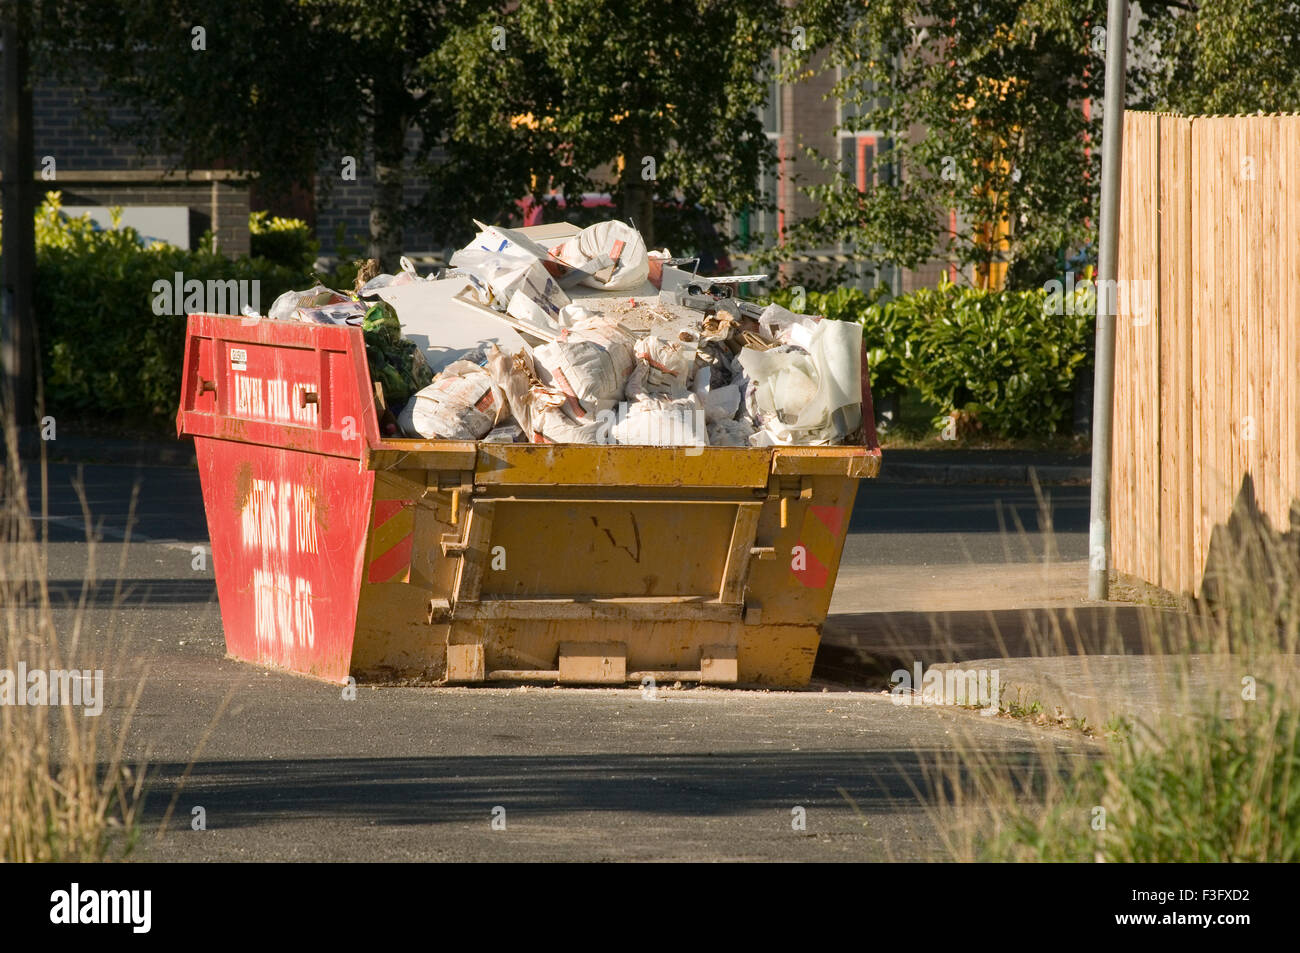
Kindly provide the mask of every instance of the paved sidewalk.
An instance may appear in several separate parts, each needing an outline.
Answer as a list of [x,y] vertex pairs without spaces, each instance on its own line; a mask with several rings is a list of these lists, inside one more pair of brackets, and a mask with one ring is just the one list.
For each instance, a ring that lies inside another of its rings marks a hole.
[[1094,603],[1086,599],[1087,561],[1079,560],[1055,563],[1023,562],[913,566],[847,567],[840,572],[814,675],[824,681],[880,690],[891,689],[894,673],[902,669],[914,680],[916,668],[997,674],[1002,704],[1027,709],[1036,704],[1046,715],[1083,720],[1097,728],[1121,718],[1134,726],[1153,726],[1167,717],[1185,718],[1214,711],[1232,717],[1244,712],[1243,680],[1294,686],[1300,678],[1300,658],[1285,659],[1279,670],[1253,671],[1242,657],[1165,654],[1158,648],[1162,633],[1177,632],[1184,619],[1182,610],[1123,602]]
[[1087,561],[1063,562],[1017,562],[932,565],[846,566],[840,571],[818,658],[817,676],[864,687],[886,688],[893,670],[977,660],[1141,653],[1148,644],[1148,628],[1161,610],[1124,603],[1094,603],[1086,600]]
[[[1043,658],[975,659],[957,664],[935,666],[941,670],[954,667],[966,672],[999,671],[999,692],[1003,703],[1025,708],[1036,702],[1045,714],[1083,720],[1098,729],[1119,718],[1139,729],[1155,728],[1161,720],[1173,717],[1183,719],[1216,711],[1226,717],[1240,717],[1249,703],[1267,704],[1258,685],[1265,682],[1293,686],[1300,671],[1300,657],[1291,656],[1289,670],[1261,672],[1239,657],[1222,655],[1091,655]],[[1243,696],[1243,679],[1254,679],[1256,697]]]

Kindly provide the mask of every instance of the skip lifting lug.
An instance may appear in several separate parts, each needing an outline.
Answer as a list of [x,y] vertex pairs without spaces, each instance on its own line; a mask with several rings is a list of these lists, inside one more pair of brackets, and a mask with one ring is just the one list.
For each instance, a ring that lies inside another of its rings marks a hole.
[[783,476],[772,476],[769,480],[765,499],[779,501],[780,529],[786,529],[789,525],[789,502],[793,497],[805,502],[811,502],[813,495],[813,482],[810,476],[804,475],[799,477]]

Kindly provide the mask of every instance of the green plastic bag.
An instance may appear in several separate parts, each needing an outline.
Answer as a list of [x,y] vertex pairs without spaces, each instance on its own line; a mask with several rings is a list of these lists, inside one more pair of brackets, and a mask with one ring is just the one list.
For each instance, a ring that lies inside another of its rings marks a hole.
[[395,310],[387,302],[379,302],[370,307],[364,315],[362,324],[363,330],[369,339],[372,335],[390,347],[402,341],[400,324]]

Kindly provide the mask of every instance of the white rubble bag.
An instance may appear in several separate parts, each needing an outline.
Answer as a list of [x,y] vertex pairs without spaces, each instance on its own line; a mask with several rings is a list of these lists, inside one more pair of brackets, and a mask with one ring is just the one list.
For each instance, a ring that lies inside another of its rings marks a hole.
[[754,391],[758,429],[749,442],[754,446],[785,445],[826,445],[842,439],[861,425],[861,326],[853,322],[822,320],[813,331],[808,350],[788,345],[762,351],[745,347],[739,358],[747,376],[756,383]]
[[573,325],[561,331],[561,339],[534,349],[533,356],[537,375],[543,384],[560,390],[570,398],[566,405],[571,416],[577,420],[598,411],[603,403],[620,399],[635,365],[635,337],[615,321],[597,317],[576,320]]
[[584,286],[610,291],[621,291],[639,287],[648,279],[649,263],[647,248],[640,233],[629,224],[619,221],[606,221],[590,226],[551,250],[551,254],[571,267],[581,267],[591,260],[603,256],[616,260],[607,278],[602,271],[581,281]]
[[765,308],[758,319],[761,330],[770,337],[782,344],[794,344],[807,349],[811,334],[818,322],[816,317],[793,312],[773,302]]
[[505,395],[484,368],[469,361],[456,361],[444,369],[433,382],[412,397],[398,415],[399,426],[408,434],[429,439],[438,438],[476,440],[486,435],[508,415],[508,406]]
[[636,366],[627,380],[625,391],[628,401],[638,401],[653,397],[684,398],[689,392],[695,367],[699,337],[689,330],[682,330],[672,337],[661,337],[653,333],[635,343]]
[[709,420],[706,425],[709,446],[732,447],[750,447],[750,439],[754,433],[754,428],[748,421],[729,419]]
[[[508,355],[494,344],[485,346],[486,369],[506,399],[511,415],[529,442],[538,442],[543,430],[543,420],[565,402],[568,396],[553,388],[537,383],[534,363],[527,349],[521,349],[513,355]],[[556,425],[552,422],[553,431]]]
[[563,408],[546,410],[538,419],[539,434],[542,439],[536,442],[596,444],[611,442],[607,439],[605,424],[596,419],[589,419],[582,421],[575,421]]
[[644,399],[628,405],[625,415],[612,426],[610,433],[617,444],[652,446],[707,446],[709,442],[705,420],[704,410],[695,394],[689,394],[686,398],[672,399],[661,397]]

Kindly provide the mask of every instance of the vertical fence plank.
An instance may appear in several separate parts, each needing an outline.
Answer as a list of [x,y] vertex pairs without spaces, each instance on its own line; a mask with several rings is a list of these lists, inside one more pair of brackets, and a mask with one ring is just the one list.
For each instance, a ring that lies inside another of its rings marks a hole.
[[1275,396],[1278,496],[1279,517],[1278,528],[1285,529],[1288,523],[1291,497],[1297,490],[1293,470],[1293,443],[1290,429],[1291,419],[1295,417],[1297,395],[1293,388],[1294,360],[1288,358],[1296,315],[1290,314],[1290,292],[1287,279],[1288,261],[1295,257],[1296,229],[1300,224],[1289,189],[1300,176],[1300,171],[1288,167],[1288,136],[1300,135],[1300,126],[1286,117],[1277,117],[1272,131],[1274,162],[1279,174],[1272,226],[1275,232],[1268,239],[1277,250],[1277,260],[1270,268],[1275,308],[1276,346],[1268,367],[1278,380]]
[[1225,227],[1215,260],[1216,285],[1225,291],[1219,308],[1218,343],[1216,357],[1222,414],[1218,419],[1204,422],[1216,447],[1216,463],[1212,472],[1213,487],[1211,517],[1213,526],[1225,522],[1230,511],[1237,454],[1240,411],[1240,394],[1236,387],[1236,337],[1243,296],[1235,265],[1240,254],[1239,243],[1242,216],[1240,184],[1236,169],[1241,149],[1240,124],[1216,119],[1222,133],[1218,144],[1216,178],[1222,193],[1220,211]]
[[1260,469],[1262,488],[1262,505],[1273,526],[1285,526],[1285,491],[1280,462],[1281,435],[1280,418],[1284,410],[1279,400],[1282,368],[1276,363],[1280,350],[1280,297],[1278,293],[1276,259],[1270,261],[1269,250],[1281,247],[1277,227],[1278,202],[1281,179],[1277,153],[1278,119],[1261,116],[1256,122],[1259,157],[1258,215],[1252,245],[1255,250],[1256,271],[1254,276],[1259,285],[1260,340],[1256,357],[1255,375],[1259,382],[1258,408],[1261,415],[1256,427],[1256,456]]
[[1130,296],[1138,300],[1145,296],[1156,314],[1159,341],[1157,378],[1160,412],[1157,424],[1159,431],[1159,537],[1156,548],[1159,559],[1158,584],[1170,589],[1177,573],[1172,558],[1176,552],[1169,539],[1177,535],[1180,511],[1176,480],[1178,457],[1180,405],[1184,390],[1183,367],[1177,345],[1180,317],[1174,292],[1179,236],[1177,215],[1179,183],[1175,132],[1177,118],[1161,115],[1158,119],[1157,232],[1155,242],[1159,269],[1154,288],[1131,287]]
[[1198,382],[1194,372],[1193,243],[1193,220],[1191,120],[1178,116],[1177,135],[1177,162],[1175,169],[1179,189],[1177,214],[1179,225],[1179,239],[1177,247],[1177,277],[1174,304],[1178,314],[1178,348],[1182,363],[1182,383],[1179,407],[1179,461],[1176,480],[1181,507],[1178,540],[1178,570],[1175,591],[1190,592],[1195,590],[1194,535],[1196,497],[1194,492],[1195,456],[1193,443],[1194,417],[1193,401]]
[[1265,319],[1262,267],[1265,235],[1262,226],[1264,215],[1263,205],[1267,198],[1261,184],[1274,181],[1275,170],[1270,170],[1265,152],[1264,131],[1269,120],[1265,117],[1249,117],[1242,123],[1243,139],[1241,163],[1247,166],[1239,172],[1242,192],[1242,211],[1241,252],[1237,260],[1238,281],[1245,292],[1246,303],[1241,313],[1239,377],[1238,387],[1242,396],[1242,410],[1239,469],[1234,475],[1234,494],[1246,472],[1252,475],[1260,503],[1266,506],[1270,490],[1267,470],[1264,464],[1263,449],[1266,445],[1263,403],[1264,384],[1261,373]]
[[1192,500],[1191,515],[1193,544],[1189,559],[1192,579],[1199,579],[1203,561],[1205,510],[1203,475],[1206,453],[1200,421],[1210,413],[1210,401],[1207,384],[1210,374],[1207,339],[1212,338],[1212,329],[1209,323],[1210,309],[1206,262],[1209,228],[1206,213],[1212,202],[1211,190],[1205,171],[1205,144],[1207,136],[1203,119],[1190,119],[1189,142],[1190,161],[1187,174],[1191,177],[1191,244],[1196,265],[1190,272],[1191,278],[1192,418],[1187,424],[1192,440],[1191,474]]
[[[1140,569],[1141,578],[1159,580],[1161,576],[1160,470],[1162,459],[1160,424],[1162,413],[1160,382],[1161,367],[1160,360],[1161,317],[1154,313],[1139,325],[1131,313],[1122,318],[1133,329],[1141,359],[1142,374],[1137,407],[1140,448],[1135,502],[1142,531]],[[1136,210],[1139,217],[1138,233],[1153,237],[1139,245],[1141,257],[1137,278],[1143,288],[1157,289],[1160,281],[1159,205],[1160,136],[1158,115],[1145,116],[1146,146],[1143,157],[1144,172],[1149,178],[1141,192],[1141,203]]]
[[[1158,412],[1158,338],[1155,319],[1138,327],[1131,313],[1118,313],[1115,320],[1116,374],[1112,461],[1112,565],[1117,571],[1148,579],[1154,559],[1151,549],[1158,538],[1158,493],[1152,492],[1158,484],[1158,435],[1153,424]],[[1129,112],[1125,117],[1125,142],[1132,145],[1122,169],[1118,280],[1125,282],[1151,280],[1156,253],[1154,247],[1157,137],[1157,116]],[[1131,304],[1121,299],[1112,299],[1112,303]]]
[[1228,384],[1231,402],[1231,425],[1226,431],[1229,454],[1225,469],[1225,488],[1229,507],[1238,489],[1241,475],[1247,471],[1248,459],[1244,437],[1250,406],[1248,370],[1249,324],[1253,289],[1245,274],[1246,259],[1250,255],[1248,233],[1250,220],[1251,182],[1243,175],[1242,164],[1251,153],[1249,124],[1245,122],[1235,122],[1230,126],[1232,149],[1228,156],[1225,170],[1230,184],[1231,242],[1223,265],[1226,279],[1232,291],[1232,304],[1229,310],[1229,336],[1225,350],[1228,361]]
[[1193,132],[1196,149],[1193,158],[1193,173],[1201,185],[1202,200],[1196,211],[1200,252],[1196,269],[1199,307],[1196,319],[1201,339],[1201,365],[1198,388],[1202,401],[1201,411],[1193,423],[1198,444],[1197,477],[1200,493],[1198,520],[1198,542],[1195,560],[1198,576],[1203,573],[1210,536],[1216,515],[1216,484],[1220,467],[1220,445],[1209,422],[1222,420],[1221,403],[1224,396],[1220,357],[1224,340],[1222,331],[1226,310],[1225,291],[1219,272],[1224,253],[1222,236],[1225,230],[1225,217],[1222,211],[1225,199],[1221,174],[1223,144],[1221,140],[1222,121],[1214,118],[1194,119]]
[[1236,448],[1236,429],[1237,403],[1233,380],[1233,341],[1241,296],[1232,264],[1237,254],[1237,237],[1241,215],[1236,181],[1231,170],[1238,151],[1238,135],[1234,125],[1222,119],[1215,119],[1221,134],[1216,138],[1214,178],[1219,197],[1219,220],[1222,226],[1214,253],[1214,283],[1216,290],[1216,323],[1215,378],[1217,415],[1201,424],[1207,428],[1207,437],[1214,449],[1214,459],[1210,472],[1210,513],[1211,527],[1224,521],[1230,509],[1230,482]]
[[1160,496],[1160,586],[1173,591],[1185,591],[1190,576],[1192,537],[1192,397],[1194,389],[1191,322],[1190,119],[1173,116],[1159,117],[1160,150],[1158,179],[1160,194],[1158,216],[1159,279],[1151,297],[1151,307],[1158,305],[1160,348],[1159,360]]
[[1279,208],[1276,275],[1279,285],[1279,346],[1275,369],[1285,388],[1280,397],[1279,417],[1281,458],[1280,466],[1283,482],[1282,496],[1287,510],[1300,492],[1300,161],[1300,116],[1285,116],[1278,119],[1278,167],[1281,183],[1277,197]]
[[[1114,382],[1112,420],[1111,495],[1110,503],[1111,543],[1110,566],[1120,573],[1135,573],[1134,558],[1135,548],[1131,541],[1132,527],[1128,518],[1130,511],[1128,496],[1131,484],[1130,461],[1133,450],[1130,404],[1133,398],[1134,382],[1133,364],[1135,360],[1130,341],[1121,324],[1117,323],[1115,329]],[[1130,223],[1131,209],[1136,200],[1140,176],[1135,157],[1139,151],[1138,139],[1142,134],[1141,124],[1135,115],[1126,113],[1124,119],[1124,155],[1120,173],[1121,194],[1117,262],[1117,274],[1125,277],[1133,271],[1134,246],[1138,240]]]

